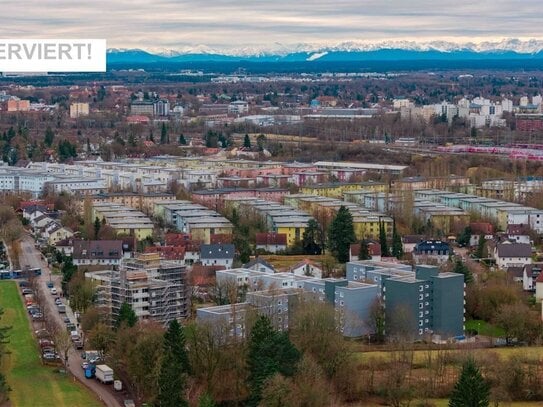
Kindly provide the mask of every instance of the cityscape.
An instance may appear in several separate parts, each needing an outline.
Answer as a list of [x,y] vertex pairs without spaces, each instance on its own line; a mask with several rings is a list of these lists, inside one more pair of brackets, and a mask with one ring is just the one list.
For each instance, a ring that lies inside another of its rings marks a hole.
[[[517,8],[499,1],[492,7],[460,1],[454,10],[449,5],[391,2],[390,10],[369,2],[342,1],[335,7],[316,0],[297,5],[209,2],[205,4],[159,0],[153,7],[139,2],[97,2],[106,14],[92,29],[83,24],[93,10],[89,1],[71,5],[48,1],[28,7],[6,5],[6,20],[0,50],[0,407],[70,406],[159,407],[539,406],[543,399],[543,38],[532,23],[541,13],[537,3],[529,0]],[[4,55],[24,55],[13,40],[39,37],[41,31],[60,38],[106,38],[106,69],[57,72],[21,65],[21,71],[3,70]]]

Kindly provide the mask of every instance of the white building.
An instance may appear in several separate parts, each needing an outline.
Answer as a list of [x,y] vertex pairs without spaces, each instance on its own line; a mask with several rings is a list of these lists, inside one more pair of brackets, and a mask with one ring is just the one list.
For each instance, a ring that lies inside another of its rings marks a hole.
[[72,103],[70,106],[70,118],[74,119],[80,117],[88,116],[89,114],[89,103]]

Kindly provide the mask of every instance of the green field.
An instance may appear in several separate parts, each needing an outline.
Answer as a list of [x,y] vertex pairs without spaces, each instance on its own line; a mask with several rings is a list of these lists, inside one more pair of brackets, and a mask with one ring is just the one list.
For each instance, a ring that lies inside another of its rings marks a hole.
[[479,320],[468,320],[465,324],[466,330],[472,330],[477,331],[479,335],[485,336],[496,337],[504,337],[505,333],[503,329],[499,327],[493,325],[485,321]]
[[63,407],[73,407],[102,406],[89,390],[69,376],[58,373],[58,368],[50,367],[42,365],[35,340],[32,335],[24,307],[18,293],[18,288],[15,282],[0,282],[0,305],[5,312],[0,324],[12,326],[10,333],[10,343],[6,346],[11,353],[3,359],[3,371],[11,388],[10,399],[13,406],[22,407],[48,406]]

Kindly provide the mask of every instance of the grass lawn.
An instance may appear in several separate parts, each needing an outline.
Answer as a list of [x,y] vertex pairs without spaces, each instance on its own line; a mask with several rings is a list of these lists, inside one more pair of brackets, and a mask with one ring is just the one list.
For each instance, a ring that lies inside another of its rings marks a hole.
[[504,330],[501,328],[493,325],[485,321],[479,320],[468,320],[465,324],[465,330],[472,330],[477,331],[479,335],[485,336],[496,337],[504,337]]
[[4,281],[0,283],[0,306],[5,310],[1,322],[2,326],[8,325],[12,327],[10,334],[10,342],[6,347],[11,353],[4,358],[2,367],[11,388],[10,399],[13,406],[22,407],[48,406],[63,407],[95,407],[102,405],[87,388],[70,377],[56,372],[58,368],[45,366],[41,363],[36,342],[32,335],[24,307],[20,298],[16,282]]

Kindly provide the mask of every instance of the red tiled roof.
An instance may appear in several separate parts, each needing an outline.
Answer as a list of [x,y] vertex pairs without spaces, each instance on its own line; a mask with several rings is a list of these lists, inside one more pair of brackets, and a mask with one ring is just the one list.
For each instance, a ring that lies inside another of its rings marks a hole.
[[256,236],[256,244],[259,245],[286,245],[287,241],[287,237],[286,234],[270,233],[257,233]]
[[[373,256],[380,256],[381,254],[381,245],[375,242],[368,242],[368,246],[369,254]],[[360,252],[360,243],[352,243],[350,247],[352,257],[353,256],[358,257],[358,256]]]
[[233,238],[232,234],[211,234],[210,237],[210,243],[213,244],[221,244],[232,243],[233,239]]
[[185,256],[185,247],[177,246],[150,246],[145,248],[145,253],[160,253],[162,259],[167,260],[183,260]]
[[494,233],[494,229],[492,224],[487,222],[471,222],[470,225],[469,224],[472,234],[485,234],[485,235]]

